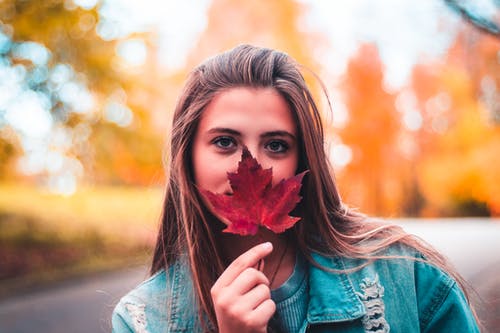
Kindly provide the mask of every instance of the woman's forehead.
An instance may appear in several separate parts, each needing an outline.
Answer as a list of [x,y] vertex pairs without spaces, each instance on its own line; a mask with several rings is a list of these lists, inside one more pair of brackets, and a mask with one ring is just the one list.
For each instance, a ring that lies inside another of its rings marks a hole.
[[233,126],[242,127],[259,124],[273,129],[280,128],[288,130],[294,130],[296,126],[295,119],[287,102],[275,88],[254,88],[240,87],[225,90],[216,95],[212,101],[207,106],[202,113],[200,126],[206,129],[210,127],[227,127],[229,128]]

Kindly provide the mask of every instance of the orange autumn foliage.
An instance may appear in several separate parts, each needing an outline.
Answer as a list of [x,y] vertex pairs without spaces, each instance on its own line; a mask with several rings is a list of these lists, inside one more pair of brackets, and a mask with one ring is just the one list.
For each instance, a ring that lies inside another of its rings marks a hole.
[[[421,214],[428,216],[443,215],[500,215],[500,172],[500,134],[498,102],[485,100],[485,82],[496,80],[497,87],[500,74],[496,53],[499,49],[500,43],[489,36],[468,32],[460,33],[449,53],[447,61],[440,65],[416,66],[413,77],[413,87],[425,112],[424,119],[427,123],[421,132],[421,154],[417,165],[419,185],[427,203]],[[437,96],[445,96],[447,101],[439,111],[429,106],[429,102]],[[492,98],[499,99],[498,89]]]
[[355,56],[350,61],[343,82],[344,99],[349,113],[349,122],[339,133],[343,142],[352,149],[352,160],[339,174],[340,189],[346,202],[352,205],[360,207],[362,211],[372,214],[383,215],[392,215],[400,212],[402,189],[400,178],[403,174],[400,169],[402,161],[397,148],[397,140],[401,125],[398,113],[394,104],[395,96],[383,89],[383,66],[379,57],[377,48],[373,45],[362,45]]

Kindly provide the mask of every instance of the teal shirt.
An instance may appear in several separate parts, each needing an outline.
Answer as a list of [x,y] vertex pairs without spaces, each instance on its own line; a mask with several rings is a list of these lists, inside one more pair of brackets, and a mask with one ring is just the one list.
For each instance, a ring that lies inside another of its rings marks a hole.
[[[445,273],[429,264],[409,259],[379,259],[356,271],[349,270],[365,262],[361,260],[338,257],[330,258],[313,253],[313,258],[326,269],[320,269],[307,262],[308,302],[305,321],[299,332],[331,332],[354,333],[376,332],[381,333],[444,332],[463,333],[480,332],[463,294],[456,282]],[[113,333],[129,332],[146,333],[169,332],[201,332],[188,265],[180,261],[170,267],[168,271],[163,270],[157,273],[124,296],[116,306],[112,317]],[[396,244],[381,255],[390,255],[420,257],[412,250]]]
[[309,291],[307,271],[308,267],[307,262],[303,256],[298,253],[293,271],[289,278],[279,287],[271,291],[271,297],[276,305],[276,310],[271,320],[273,327],[279,328],[281,332],[297,332],[306,324],[307,310],[309,302]]

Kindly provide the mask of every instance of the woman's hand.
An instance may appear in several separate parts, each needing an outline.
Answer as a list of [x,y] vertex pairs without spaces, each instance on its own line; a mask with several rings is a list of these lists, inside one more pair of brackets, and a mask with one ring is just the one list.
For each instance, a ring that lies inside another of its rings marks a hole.
[[272,252],[272,243],[263,243],[252,248],[241,255],[231,263],[218,279],[211,289],[211,294],[214,305],[218,325],[220,333],[233,332],[243,333],[252,332],[266,332],[268,322],[274,313],[276,307],[270,296],[269,282],[267,278],[262,272],[255,268],[260,260],[264,258]]

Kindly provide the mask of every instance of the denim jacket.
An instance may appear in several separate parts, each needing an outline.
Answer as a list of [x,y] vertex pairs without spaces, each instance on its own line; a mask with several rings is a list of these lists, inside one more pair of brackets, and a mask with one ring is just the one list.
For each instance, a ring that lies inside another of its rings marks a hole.
[[[309,285],[309,302],[306,320],[299,332],[330,332],[357,333],[376,332],[380,333],[443,332],[463,333],[480,332],[465,298],[457,283],[444,272],[425,262],[402,258],[378,259],[358,270],[349,270],[367,262],[361,260],[338,257],[332,258],[313,253],[313,257],[325,270],[310,264],[308,269]],[[161,270],[123,297],[115,308],[112,319],[113,333],[133,332],[142,333],[175,332],[202,332],[198,321],[197,308],[188,266],[180,261],[170,267],[169,271]],[[410,249],[397,245],[390,248],[382,255],[421,257]]]

